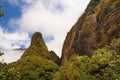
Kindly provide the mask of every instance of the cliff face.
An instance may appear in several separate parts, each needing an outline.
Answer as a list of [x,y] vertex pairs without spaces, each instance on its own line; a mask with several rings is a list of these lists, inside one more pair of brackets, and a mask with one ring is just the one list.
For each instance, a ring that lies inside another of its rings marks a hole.
[[91,0],[91,1],[88,6],[86,10],[85,9],[85,13],[81,16],[77,22],[68,33],[66,38],[64,42],[62,53],[62,60],[65,57],[69,58],[68,57],[74,54],[82,55],[86,55],[91,56],[93,51],[98,48],[103,47],[111,42],[113,39],[118,38],[120,37],[120,5],[120,0]]

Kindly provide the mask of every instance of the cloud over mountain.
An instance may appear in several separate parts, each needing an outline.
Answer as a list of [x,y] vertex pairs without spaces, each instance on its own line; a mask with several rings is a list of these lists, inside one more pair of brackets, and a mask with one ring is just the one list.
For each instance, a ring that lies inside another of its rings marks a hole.
[[[22,5],[18,6],[21,8],[21,16],[20,14],[19,18],[12,18],[9,23],[10,23],[10,27],[11,25],[14,29],[14,27],[18,27],[18,29],[16,30],[20,36],[22,32],[26,32],[24,33],[29,36],[30,34],[28,33],[34,33],[32,32],[38,31],[42,33],[45,39],[47,38],[45,41],[48,47],[48,48],[53,50],[60,56],[61,51],[63,42],[67,33],[70,29],[73,24],[74,26],[74,24],[82,13],[83,13],[88,4],[90,0],[23,0],[21,1],[17,0],[17,2],[14,1],[14,0],[9,3],[11,4],[19,2],[21,3],[18,3]],[[47,37],[51,37],[52,36],[52,38],[50,38],[50,41]],[[28,45],[26,42],[25,46]],[[19,46],[21,45],[16,45]],[[21,37],[22,39],[22,36]],[[11,45],[11,42],[10,43]]]

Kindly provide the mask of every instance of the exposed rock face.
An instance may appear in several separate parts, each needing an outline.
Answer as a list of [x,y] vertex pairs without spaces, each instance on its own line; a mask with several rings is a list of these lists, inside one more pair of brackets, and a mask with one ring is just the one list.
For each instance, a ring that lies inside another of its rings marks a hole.
[[120,4],[120,0],[91,0],[91,1],[86,9],[84,14],[80,17],[78,21],[72,28],[68,33],[65,41],[64,42],[62,53],[62,60],[65,57],[69,58],[68,57],[74,54],[82,55],[86,55],[91,56],[93,51],[98,48],[103,47],[108,44],[113,40],[111,39],[119,38],[120,36]]
[[38,32],[37,32],[33,34],[31,43],[30,47],[26,50],[22,56],[23,57],[33,55],[37,55],[43,58],[51,60],[58,64],[59,62],[59,58],[54,52],[48,51],[48,49],[42,37],[42,34]]

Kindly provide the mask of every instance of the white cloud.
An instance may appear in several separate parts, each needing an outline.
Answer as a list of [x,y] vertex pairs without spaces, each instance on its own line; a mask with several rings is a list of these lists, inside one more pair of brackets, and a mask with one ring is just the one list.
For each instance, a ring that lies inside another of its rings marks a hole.
[[25,32],[21,33],[16,32],[12,33],[5,32],[5,30],[3,30],[0,26],[0,48],[7,49],[21,48],[19,47],[24,44],[26,48],[27,47],[28,47],[30,40],[28,33]]
[[20,0],[5,0],[7,1],[11,4],[15,6],[19,6],[20,4]]
[[20,18],[16,20],[12,19],[11,18],[10,24],[14,25],[18,25],[20,27],[18,31],[21,32],[32,32],[32,33],[36,31],[42,32],[43,36],[52,35],[54,38],[55,39],[49,42],[46,42],[49,49],[49,50],[53,50],[60,56],[61,54],[63,42],[67,33],[70,29],[75,23],[79,17],[84,11],[86,7],[90,0],[22,0],[25,4],[26,5],[22,6],[22,14]]
[[4,60],[4,62],[9,63],[16,61],[21,57],[24,51],[16,50],[8,49],[4,49],[1,51],[5,53],[6,54],[1,57],[0,55],[0,61]]
[[0,51],[4,52],[6,54],[1,57],[0,55],[0,60],[1,62],[4,58],[4,62],[10,63],[11,62],[17,61],[22,55],[24,51],[19,51],[13,49],[20,48],[24,43],[25,47],[28,47],[30,43],[30,39],[28,33],[24,32],[20,33],[21,32],[17,32],[11,33],[7,32],[0,27]]

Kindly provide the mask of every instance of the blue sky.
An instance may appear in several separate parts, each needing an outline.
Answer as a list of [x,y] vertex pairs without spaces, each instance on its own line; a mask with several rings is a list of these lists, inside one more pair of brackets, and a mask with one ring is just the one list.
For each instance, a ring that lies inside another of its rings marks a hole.
[[[20,17],[21,13],[20,7],[18,6],[14,6],[9,3],[6,1],[2,0],[1,2],[3,6],[3,8],[1,9],[5,14],[5,16],[1,18],[0,19],[0,23],[1,27],[7,29],[9,32],[15,31],[13,30],[12,29],[9,25],[9,22],[11,18],[16,18]],[[11,31],[11,30],[12,30],[13,31]]]
[[0,3],[4,4],[3,5],[2,11],[5,13],[5,16],[1,18],[0,19],[0,42],[3,42],[1,43],[0,44],[0,48],[12,48],[10,49],[18,48],[23,47],[21,48],[26,48],[29,46],[31,39],[33,33],[37,31],[41,32],[47,45],[49,50],[53,50],[60,56],[61,56],[62,46],[68,31],[70,30],[72,26],[76,23],[77,19],[81,16],[90,0],[1,0]]
[[[22,13],[21,12],[21,7],[19,6],[10,4],[7,0],[6,1],[4,0],[0,2],[3,6],[1,10],[1,11],[5,13],[5,16],[1,17],[0,20],[0,25],[1,27],[4,31],[5,32],[9,34],[13,33],[17,31],[18,28],[19,30],[19,27],[17,26],[13,28],[10,24],[10,20],[14,18],[15,20],[15,18],[19,18],[20,17]],[[26,48],[24,44],[19,44],[15,42],[16,43],[10,43],[12,47],[13,46],[17,44],[19,45],[19,47],[17,45],[16,49],[17,47],[20,48],[18,47],[25,48]],[[29,36],[30,38],[32,37],[30,36]],[[28,34],[31,35],[33,34]]]

